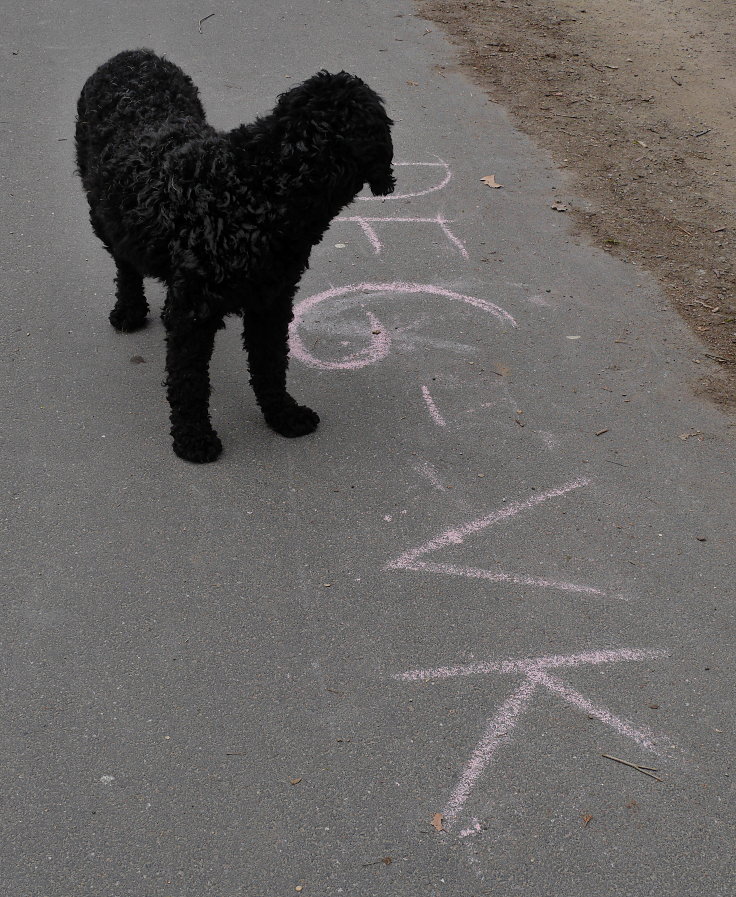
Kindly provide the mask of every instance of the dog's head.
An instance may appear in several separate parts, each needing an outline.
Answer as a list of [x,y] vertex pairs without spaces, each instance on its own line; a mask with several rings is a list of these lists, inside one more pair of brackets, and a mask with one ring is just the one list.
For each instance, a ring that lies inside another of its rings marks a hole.
[[277,117],[289,120],[291,133],[297,136],[300,144],[312,144],[318,148],[332,146],[340,149],[341,154],[355,171],[363,183],[367,183],[374,195],[387,195],[394,191],[395,181],[392,170],[393,150],[391,135],[392,121],[386,113],[382,98],[356,76],[343,72],[333,74],[322,70],[304,83],[281,95],[275,110]]

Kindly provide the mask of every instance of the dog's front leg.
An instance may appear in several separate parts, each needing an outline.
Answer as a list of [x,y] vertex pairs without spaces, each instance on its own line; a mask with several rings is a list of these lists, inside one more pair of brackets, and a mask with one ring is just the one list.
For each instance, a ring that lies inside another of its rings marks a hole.
[[182,314],[174,302],[169,302],[165,320],[167,332],[167,395],[171,411],[171,432],[174,452],[180,457],[188,461],[198,463],[214,461],[221,453],[222,445],[210,422],[208,405],[210,391],[209,368],[218,322],[210,318],[197,320]]
[[288,328],[293,315],[290,303],[266,309],[247,308],[243,313],[244,325],[243,341],[248,354],[250,381],[260,408],[268,425],[279,434],[286,437],[298,437],[313,432],[319,423],[319,416],[308,407],[299,405],[286,391],[286,376],[288,364]]

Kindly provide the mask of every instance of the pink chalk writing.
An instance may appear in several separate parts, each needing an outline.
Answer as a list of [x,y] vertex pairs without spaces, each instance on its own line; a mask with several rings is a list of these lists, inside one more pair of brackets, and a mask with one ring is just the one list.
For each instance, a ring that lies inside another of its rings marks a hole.
[[426,386],[422,386],[421,390],[431,416],[434,421],[439,427],[446,427],[446,422],[438,410]]
[[468,259],[468,253],[462,241],[454,235],[447,225],[450,223],[439,213],[434,217],[376,217],[354,216],[339,216],[336,221],[358,223],[373,247],[376,254],[380,254],[383,245],[375,229],[372,225],[382,223],[431,223],[439,226],[451,244],[455,246],[463,257]]
[[427,478],[434,488],[442,492],[447,492],[447,491],[436,470],[429,462],[423,461],[418,464],[414,465],[414,469],[423,476]]
[[466,537],[493,525],[503,522],[550,499],[561,497],[572,491],[589,485],[591,481],[585,478],[578,478],[562,486],[537,493],[524,500],[512,502],[482,517],[446,531],[416,548],[410,549],[386,565],[384,569],[393,570],[431,572],[522,585],[533,586],[596,596],[604,596],[604,592],[594,587],[564,581],[544,579],[523,574],[443,563],[433,563],[420,559],[424,556],[450,546],[462,544]]
[[438,162],[395,162],[393,167],[417,167],[438,168],[443,169],[440,182],[426,189],[414,192],[394,193],[387,197],[366,195],[357,197],[358,200],[365,201],[378,201],[404,199],[421,196],[441,190],[448,184],[452,177],[452,175],[449,165],[443,160],[437,157]]
[[[447,679],[458,676],[471,676],[495,673],[501,674],[514,673],[521,674],[523,678],[489,720],[481,736],[449,797],[443,813],[445,826],[449,831],[460,815],[478,780],[493,760],[504,739],[508,740],[520,718],[529,708],[540,687],[546,689],[586,715],[600,721],[623,737],[630,739],[643,749],[658,754],[654,736],[645,730],[637,728],[604,707],[594,703],[549,671],[554,669],[613,663],[640,661],[667,656],[667,652],[659,650],[620,649],[592,651],[565,656],[555,655],[477,663],[423,670],[413,670],[393,675],[395,679],[412,682]],[[464,836],[477,830],[474,823],[472,828],[461,831],[459,835]]]
[[539,431],[537,435],[542,439],[548,449],[552,451],[560,445],[561,440],[552,433],[548,431]]
[[290,326],[290,347],[292,356],[309,366],[323,370],[356,370],[379,361],[386,357],[390,351],[390,337],[378,319],[368,313],[371,329],[371,339],[367,347],[338,361],[326,361],[315,356],[307,349],[299,333],[299,329],[308,313],[323,302],[355,294],[427,294],[465,303],[489,313],[498,320],[513,327],[517,326],[515,319],[504,309],[486,300],[462,294],[433,285],[398,281],[387,283],[363,283],[333,288],[303,299],[294,307],[294,319]]
[[470,822],[469,826],[459,832],[459,837],[463,838],[480,833],[482,829],[479,821],[474,817]]

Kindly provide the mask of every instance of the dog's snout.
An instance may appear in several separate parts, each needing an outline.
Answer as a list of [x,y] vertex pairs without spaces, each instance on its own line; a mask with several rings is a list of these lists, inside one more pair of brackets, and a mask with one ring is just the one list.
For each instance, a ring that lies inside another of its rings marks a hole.
[[386,196],[392,194],[395,188],[395,178],[390,165],[388,169],[372,174],[369,180],[369,186],[371,191],[374,196]]

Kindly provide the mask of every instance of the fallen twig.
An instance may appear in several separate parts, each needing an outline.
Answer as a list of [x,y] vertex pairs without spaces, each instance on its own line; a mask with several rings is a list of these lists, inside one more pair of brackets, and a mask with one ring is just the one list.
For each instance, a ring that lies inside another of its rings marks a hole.
[[211,13],[199,20],[198,26],[200,35],[201,34],[203,34],[202,27],[201,27],[204,22],[215,15],[215,13]]
[[617,757],[603,753],[601,756],[605,758],[613,760],[619,763],[635,769],[640,772],[651,777],[660,782],[664,781],[653,773],[659,769],[647,767],[627,761]]
[[717,311],[719,307],[715,307],[708,304],[698,299],[694,299],[694,302],[712,311]]

